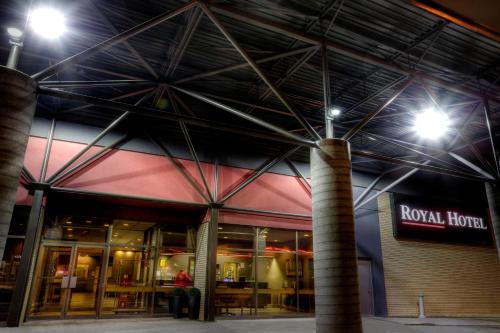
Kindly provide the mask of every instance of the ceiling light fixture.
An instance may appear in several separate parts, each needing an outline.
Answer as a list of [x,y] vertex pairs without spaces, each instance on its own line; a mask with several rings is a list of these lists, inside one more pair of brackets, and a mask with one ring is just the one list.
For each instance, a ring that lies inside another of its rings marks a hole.
[[417,134],[423,138],[431,140],[435,140],[441,137],[446,134],[449,129],[450,123],[448,116],[444,112],[438,111],[434,109],[428,109],[416,115],[414,121],[414,126],[413,128]]

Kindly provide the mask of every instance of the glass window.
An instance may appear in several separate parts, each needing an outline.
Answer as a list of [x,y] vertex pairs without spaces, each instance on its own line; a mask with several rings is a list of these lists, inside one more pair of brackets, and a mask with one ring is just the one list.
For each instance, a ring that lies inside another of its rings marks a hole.
[[76,216],[56,216],[54,217],[49,217],[45,224],[44,237],[45,239],[81,242],[97,242],[101,243],[106,241],[107,231],[110,225],[110,221],[107,219],[88,217]]
[[106,282],[105,294],[103,302],[103,310],[104,314],[114,314],[136,312],[146,312],[150,310],[153,290],[152,282],[153,280],[153,269],[154,257],[153,252],[150,248],[146,248],[130,246],[114,246],[111,248],[106,275]]
[[250,227],[231,225],[224,225],[220,224],[218,228],[218,247],[222,249],[245,249],[254,250],[255,231],[256,232],[254,228]]
[[113,220],[113,228],[111,238],[111,243],[113,244],[127,246],[146,246],[152,243],[153,236],[155,223],[133,221],[121,220]]

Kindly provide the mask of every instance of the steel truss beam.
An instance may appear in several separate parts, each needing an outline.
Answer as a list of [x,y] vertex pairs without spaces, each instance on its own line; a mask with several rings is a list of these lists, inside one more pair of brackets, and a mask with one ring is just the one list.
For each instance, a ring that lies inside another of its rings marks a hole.
[[78,163],[74,166],[63,172],[53,179],[50,183],[53,186],[58,186],[63,181],[68,178],[73,176],[85,169],[112,151],[112,149],[119,145],[124,143],[128,140],[128,136],[122,136],[117,139],[113,141],[109,144],[103,147],[98,151],[82,161]]
[[179,173],[186,179],[191,186],[207,203],[211,202],[207,196],[201,189],[193,178],[185,171],[183,166],[177,161],[173,155],[162,142],[150,136],[149,135],[150,140],[158,146],[162,151],[165,157],[170,160],[170,161],[174,166]]
[[413,83],[415,77],[412,77],[407,80],[405,84],[400,88],[384,103],[378,108],[364,117],[364,118],[344,135],[342,139],[346,140],[350,140],[354,136],[371,120],[375,117],[388,106],[402,93]]
[[[282,34],[309,44],[320,45],[324,43],[328,49],[347,56],[357,59],[357,60],[377,66],[389,71],[401,74],[406,76],[410,76],[414,74],[411,70],[403,68],[387,60],[379,58],[340,44],[309,33],[305,33],[294,28],[263,17],[245,12],[228,5],[212,3],[208,6],[215,12],[224,16],[228,17],[272,31],[278,33]],[[421,79],[427,83],[439,86],[450,91],[477,99],[482,99],[482,94],[470,91],[450,82],[444,81],[437,77],[423,73],[418,75]]]
[[49,130],[45,149],[44,153],[44,157],[42,162],[42,166],[40,174],[40,182],[43,183],[45,182],[46,174],[49,161],[50,154],[52,146],[53,139],[55,131],[56,124],[56,120],[57,119],[53,118],[51,124],[51,126]]
[[181,40],[175,49],[166,69],[162,75],[165,77],[172,77],[184,54],[194,34],[203,16],[201,11],[198,7],[194,7],[192,11],[192,16],[190,17],[183,35]]
[[[150,65],[128,41],[124,41],[123,43],[130,52],[138,61],[142,66],[145,69],[156,79],[160,78],[158,75]],[[86,1],[92,6],[93,12],[97,14],[102,22],[109,28],[114,35],[118,35],[119,32],[107,17],[107,16],[102,13],[99,7],[95,5],[93,0]]]
[[301,148],[303,146],[299,146],[291,149],[267,162],[259,167],[258,169],[254,170],[253,174],[236,186],[220,200],[220,203],[224,203],[243,189],[263,174],[282,161],[290,156]]
[[[354,210],[358,209],[375,199],[383,193],[387,192],[388,191],[411,176],[417,172],[421,168],[413,168],[397,179],[382,189],[381,190],[364,201],[355,205]],[[428,160],[424,162],[423,161],[422,165],[427,165],[431,162]],[[385,174],[383,174],[379,177],[381,177]]]
[[[187,124],[195,125],[204,128],[212,129],[257,138],[267,139],[273,141],[295,144],[300,144],[312,147],[316,146],[314,142],[295,135],[290,135],[283,129],[277,128],[282,131],[281,135],[275,135],[270,133],[253,130],[247,128],[234,126],[231,124],[211,121],[190,116],[182,115],[160,111],[156,109],[132,105],[130,104],[112,101],[95,97],[64,91],[40,87],[37,93],[49,96],[63,98],[80,102],[93,104],[104,108],[122,111],[126,110],[144,117],[159,119],[178,122],[182,120]],[[244,114],[246,116],[251,117],[251,116]]]
[[[247,63],[249,62],[245,62],[221,68],[197,74],[187,77],[173,81],[173,84],[179,84],[203,78],[212,76],[239,69],[245,68],[251,66]],[[268,62],[292,56],[303,53],[309,52],[317,48],[317,46],[310,46],[306,47],[303,47],[280,53],[270,56],[262,58],[255,60],[256,63],[259,64]]]
[[38,81],[40,81],[49,77],[67,68],[68,67],[79,63],[95,54],[96,54],[128,39],[157,25],[182,13],[192,8],[197,5],[198,1],[194,0],[174,10],[159,15],[136,26],[131,28],[108,39],[77,54],[63,60],[31,76]]
[[301,113],[296,111],[288,102],[277,88],[249,55],[239,44],[224,26],[221,22],[203,2],[199,4],[203,11],[226,38],[240,54],[245,59],[258,75],[260,78],[269,88],[287,109],[292,114],[293,114],[298,121],[307,131],[310,136],[319,141],[321,138],[311,125],[305,120]]
[[[141,90],[116,96],[109,99],[111,101],[116,101],[135,96],[140,95],[144,93],[151,93],[151,92],[156,89],[153,87],[149,87],[151,88],[141,89]],[[86,109],[94,106],[94,104],[90,103],[88,103],[88,104],[72,108],[59,111],[60,113],[64,113],[77,111]],[[151,94],[147,94],[148,97]],[[42,87],[41,85],[38,87]]]
[[[274,126],[222,104],[186,90],[171,86],[172,87],[187,94],[228,111],[246,119],[253,121],[264,127],[275,130],[284,137],[281,137],[265,133],[243,129],[237,129],[230,125],[212,122],[184,115],[179,115],[163,112],[153,109],[122,103],[110,101],[94,97],[41,87],[39,89],[39,93],[56,97],[66,98],[94,104],[103,107],[118,110],[126,110],[133,113],[137,113],[149,117],[161,118],[172,121],[183,121],[195,125],[246,135],[283,142],[305,145],[313,148],[317,145],[312,141],[289,133],[285,130]],[[425,171],[434,172],[447,175],[478,180],[484,180],[486,179],[475,175],[448,169],[429,166],[422,166],[418,163],[383,156],[370,152],[352,151],[353,155],[387,162],[400,165],[420,168]]]
[[309,145],[314,145],[314,142],[304,138],[291,133],[288,131],[257,118],[253,116],[211,99],[188,90],[183,89],[173,86],[171,87],[175,89],[195,98],[217,107],[221,109],[231,113],[265,128],[269,129],[282,135],[283,136],[304,144]]
[[[293,76],[311,57],[315,55],[318,49],[316,46],[315,48],[305,54],[295,62],[295,64],[290,67],[278,80],[274,82],[275,87],[278,88]],[[266,100],[272,94],[272,90],[268,87],[258,98],[258,102],[262,102]],[[245,112],[250,113],[256,108],[255,107],[251,107]]]
[[[201,178],[207,194],[209,198],[210,202],[214,202],[214,197],[213,197],[204,172],[197,154],[193,143],[185,123],[181,120],[179,123],[189,149],[191,155],[196,164],[197,169],[199,174]],[[171,92],[169,88],[167,91],[168,95],[175,113],[180,115],[180,112],[178,108],[176,99]]]
[[299,177],[306,186],[310,193],[311,189],[311,185],[310,181],[309,181],[289,158],[286,158],[286,161],[289,166],[294,173]]
[[491,180],[477,175],[459,171],[455,170],[428,165],[424,165],[416,162],[405,160],[389,157],[366,151],[351,151],[351,155],[355,156],[371,159],[398,165],[406,166],[419,169],[430,172],[439,174],[448,175],[456,177],[474,180],[485,181]]
[[494,161],[495,170],[498,177],[500,177],[500,169],[494,137],[495,137],[493,130],[491,126],[491,113],[489,105],[488,99],[485,95],[483,98],[483,104],[485,116],[485,123],[488,133],[489,141]]
[[90,142],[74,156],[69,160],[48,178],[47,181],[48,183],[52,183],[63,171],[74,163],[82,156],[93,147],[98,142],[112,130],[124,119],[129,115],[128,111],[121,115],[104,129]]
[[[468,147],[473,153],[476,157],[487,169],[492,170],[492,168],[488,162],[481,153],[472,142],[469,136],[465,134],[462,128],[457,128],[452,125],[460,138],[466,143]],[[494,179],[494,177],[488,172],[475,165],[466,159],[455,154],[450,154],[451,157],[455,159],[461,163],[478,172],[483,175],[488,175],[485,177]],[[431,89],[424,82],[423,86],[424,90],[432,102],[439,110],[444,111],[440,104],[437,97]],[[494,172],[495,172],[499,175],[497,168]]]
[[103,87],[126,87],[143,86],[147,86],[158,85],[158,82],[147,80],[91,80],[87,81],[43,81],[39,82],[40,86],[48,87],[63,88],[80,88]]

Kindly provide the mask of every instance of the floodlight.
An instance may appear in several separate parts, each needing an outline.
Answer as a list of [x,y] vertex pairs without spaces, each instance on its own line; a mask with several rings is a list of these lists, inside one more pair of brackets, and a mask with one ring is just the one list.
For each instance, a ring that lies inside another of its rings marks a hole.
[[15,27],[8,27],[7,30],[8,35],[14,40],[20,40],[23,35],[23,31]]
[[50,39],[55,39],[61,36],[66,30],[65,21],[63,14],[55,9],[46,7],[43,7],[32,10],[29,16],[29,20],[31,28],[38,34],[45,38]]
[[432,109],[428,109],[416,115],[414,121],[414,129],[419,136],[426,139],[435,140],[444,135],[449,129],[450,122],[448,116],[443,112]]
[[337,116],[340,115],[341,111],[340,109],[333,107],[328,110],[327,115],[328,118],[333,119]]

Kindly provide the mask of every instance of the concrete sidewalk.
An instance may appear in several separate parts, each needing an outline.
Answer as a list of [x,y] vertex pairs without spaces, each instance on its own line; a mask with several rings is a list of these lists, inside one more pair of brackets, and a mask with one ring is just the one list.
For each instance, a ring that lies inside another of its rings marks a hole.
[[[35,321],[18,328],[0,328],[0,332],[25,333],[142,333],[257,333],[297,333],[314,332],[314,318],[243,320],[222,320],[212,323],[194,321],[159,318],[139,318],[137,319],[82,320],[48,321]],[[471,320],[459,319],[436,319],[421,321],[415,319],[393,318],[363,318],[364,333],[489,333],[500,332],[500,321],[475,319]]]

